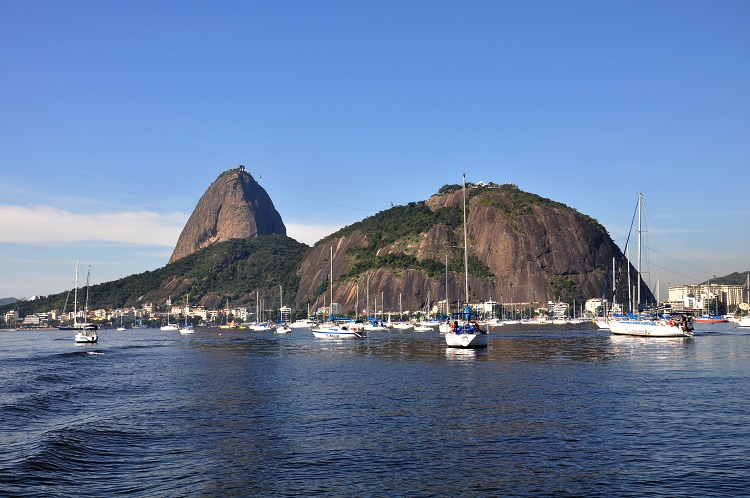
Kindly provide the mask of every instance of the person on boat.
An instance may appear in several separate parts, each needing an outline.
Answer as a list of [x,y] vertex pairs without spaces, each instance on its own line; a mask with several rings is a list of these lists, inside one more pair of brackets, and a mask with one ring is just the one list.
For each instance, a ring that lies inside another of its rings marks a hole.
[[472,323],[473,333],[476,334],[482,333],[481,332],[478,322],[477,324],[477,321],[473,321]]
[[450,325],[451,329],[451,332],[455,334],[455,333],[459,333],[457,331],[458,327],[458,323],[459,322],[455,321]]

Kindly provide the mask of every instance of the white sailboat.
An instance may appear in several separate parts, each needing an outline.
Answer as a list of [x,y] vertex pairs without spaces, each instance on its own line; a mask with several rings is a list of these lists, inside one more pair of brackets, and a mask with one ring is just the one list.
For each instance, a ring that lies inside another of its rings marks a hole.
[[166,324],[160,327],[160,331],[176,331],[180,329],[176,324],[170,324],[169,320],[171,313],[171,298],[170,296],[166,302],[167,312],[166,317],[167,319]]
[[88,315],[88,295],[90,280],[90,265],[89,267],[87,276],[86,293],[86,299],[84,307],[84,322],[80,324],[77,321],[77,299],[78,277],[78,259],[76,262],[76,296],[75,298],[76,302],[75,306],[76,308],[74,322],[74,326],[80,330],[77,332],[74,339],[76,343],[98,343],[97,325],[86,322]]
[[305,319],[300,319],[293,322],[288,326],[293,329],[298,328],[310,328],[315,326],[316,322],[313,320],[309,318]]
[[486,330],[481,329],[470,310],[469,305],[468,280],[468,244],[466,210],[466,191],[465,172],[463,178],[463,209],[464,231],[464,260],[465,282],[465,309],[464,313],[454,313],[454,327],[445,333],[445,339],[448,347],[472,348],[487,347],[489,342],[489,335]]
[[428,289],[427,299],[425,313],[425,317],[418,324],[414,329],[416,331],[433,331],[441,324],[438,320],[431,316],[431,301],[430,290]]
[[450,310],[450,301],[448,295],[448,256],[446,253],[445,258],[445,266],[444,287],[445,309],[445,318],[441,320],[439,327],[439,333],[444,334],[451,331],[451,323],[450,319],[451,315]]
[[331,246],[330,261],[330,286],[331,298],[330,321],[310,328],[315,338],[324,339],[360,339],[367,336],[362,325],[358,324],[352,320],[342,321],[336,320],[332,310],[333,300],[333,252]]
[[[643,316],[640,312],[635,318],[610,321],[609,327],[612,334],[651,337],[689,337],[693,335],[692,326],[688,318],[683,316],[679,321],[671,318]],[[638,239],[637,284],[636,300],[634,308],[638,309],[640,302],[641,278],[641,214],[643,198],[642,193],[638,195]]]
[[438,326],[438,322],[433,320],[429,317],[430,305],[430,293],[428,289],[428,295],[425,307],[425,314],[423,319],[417,323],[414,327],[414,332],[429,332],[434,331],[433,326]]
[[280,285],[280,297],[279,320],[279,324],[275,329],[274,333],[279,334],[285,334],[291,332],[291,328],[287,323],[282,320],[282,314],[281,310],[283,306],[283,289]]
[[182,334],[193,334],[195,331],[194,326],[188,323],[189,309],[189,295],[186,296],[185,317],[185,322],[183,326],[179,327],[179,332]]
[[[406,322],[400,321],[392,325],[393,328],[399,330],[405,330],[413,328],[413,324]],[[403,294],[399,293],[399,320],[403,316],[402,305],[402,295]]]

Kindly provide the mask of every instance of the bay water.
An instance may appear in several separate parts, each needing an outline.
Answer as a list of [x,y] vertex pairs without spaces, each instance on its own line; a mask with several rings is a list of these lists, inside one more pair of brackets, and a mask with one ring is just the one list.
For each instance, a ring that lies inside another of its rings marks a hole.
[[611,335],[590,325],[501,327],[494,330],[487,350],[448,349],[439,333],[377,332],[362,340],[332,341],[315,339],[309,330],[298,329],[287,335],[206,328],[189,335],[151,329],[101,330],[99,344],[74,344],[71,331],[0,331],[0,496],[166,496],[746,496],[750,493],[750,331],[728,324],[698,325],[695,337],[687,339],[648,339]]

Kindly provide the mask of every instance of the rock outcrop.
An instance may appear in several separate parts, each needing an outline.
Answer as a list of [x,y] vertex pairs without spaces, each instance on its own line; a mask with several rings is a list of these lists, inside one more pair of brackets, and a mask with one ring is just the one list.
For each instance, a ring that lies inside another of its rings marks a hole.
[[[547,302],[559,299],[581,303],[586,299],[601,296],[606,286],[611,300],[612,279],[607,280],[614,259],[621,264],[623,256],[606,231],[598,222],[562,204],[522,191],[511,185],[468,189],[467,222],[470,265],[469,300],[475,302],[494,300],[499,302],[532,303],[534,307],[546,307]],[[395,207],[344,229],[318,243],[302,263],[300,283],[296,301],[300,303],[317,297],[333,247],[334,298],[343,313],[352,312],[358,299],[361,311],[365,308],[365,297],[368,293],[371,312],[377,299],[378,309],[397,310],[400,294],[405,312],[425,309],[429,295],[432,305],[445,296],[444,271],[446,260],[449,269],[447,291],[454,310],[465,301],[466,288],[463,271],[463,194],[460,188],[433,196],[425,202]],[[626,285],[618,289],[618,301],[622,302],[627,292]],[[389,234],[398,228],[403,234],[389,240]],[[403,226],[415,227],[411,230],[402,230]]]
[[233,239],[275,234],[286,235],[286,227],[267,193],[241,165],[234,169],[223,172],[211,185],[202,196],[182,231],[169,262],[174,262],[201,249],[216,243]]

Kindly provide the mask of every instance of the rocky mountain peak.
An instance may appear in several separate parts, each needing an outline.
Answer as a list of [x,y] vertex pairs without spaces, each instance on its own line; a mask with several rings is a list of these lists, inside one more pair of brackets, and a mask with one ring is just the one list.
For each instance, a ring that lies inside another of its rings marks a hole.
[[241,165],[236,168],[225,171],[210,185],[199,201],[182,231],[169,262],[174,262],[201,249],[226,240],[274,234],[286,235],[286,228],[279,213],[275,208],[268,194]]

